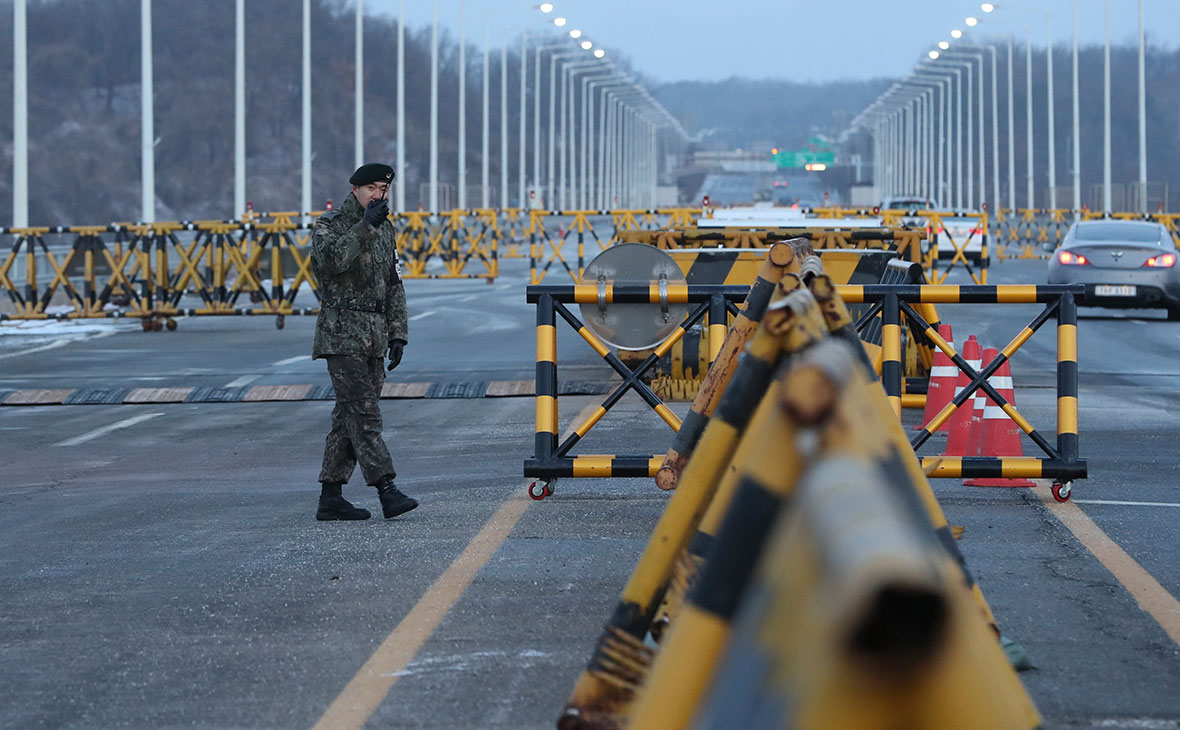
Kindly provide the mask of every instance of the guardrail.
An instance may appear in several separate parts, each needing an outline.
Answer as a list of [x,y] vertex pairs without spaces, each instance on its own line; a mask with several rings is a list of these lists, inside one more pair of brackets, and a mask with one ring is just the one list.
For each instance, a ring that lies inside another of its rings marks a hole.
[[[12,236],[12,244],[0,264],[0,287],[11,301],[10,311],[0,311],[0,320],[21,319],[131,317],[143,319],[145,329],[174,328],[176,316],[273,315],[281,328],[284,316],[318,313],[318,290],[306,253],[313,221],[323,212],[250,212],[240,221],[183,221],[77,226],[0,228],[0,236]],[[502,250],[504,258],[524,258],[520,248],[528,238],[536,283],[538,262],[544,260],[544,271],[556,262],[573,272],[561,257],[561,245],[574,232],[580,245],[576,272],[582,270],[587,234],[602,250],[617,241],[620,231],[645,227],[691,225],[698,210],[526,211],[518,208],[407,212],[393,215],[405,279],[496,279]],[[609,235],[599,240],[590,219],[597,215],[608,221]],[[316,306],[296,306],[296,296],[308,291],[316,298]],[[49,307],[65,303],[70,309],[50,312]],[[555,232],[546,231],[545,223],[559,223]],[[185,296],[200,299],[186,307]]]
[[1008,259],[1042,259],[1050,257],[1050,251],[1061,243],[1071,223],[1076,220],[1097,220],[1104,219],[1149,221],[1163,224],[1172,237],[1176,246],[1180,250],[1180,214],[1156,213],[1151,214],[1124,212],[1105,213],[1100,211],[1044,208],[1036,209],[1020,208],[1016,209],[1002,209],[996,212],[996,257],[999,262]]
[[[994,235],[993,246],[997,262],[1012,259],[1036,259],[1049,257],[1045,247],[1055,248],[1061,241],[1072,221],[1106,219],[1151,221],[1162,223],[1168,230],[1180,250],[1180,213],[1105,212],[1086,209],[1079,210],[1056,208],[1001,208],[993,212],[991,228]],[[803,209],[808,213],[824,218],[878,217],[884,226],[901,225],[903,221],[922,215],[920,210],[883,210],[879,208],[851,208],[829,207]],[[942,215],[959,215],[942,212]]]
[[[925,229],[930,249],[930,258],[927,263],[928,276],[933,283],[943,283],[954,269],[961,266],[970,276],[974,284],[987,285],[987,271],[989,260],[988,234],[989,217],[986,212],[915,209],[906,210],[873,208],[869,209],[829,207],[825,208],[810,208],[805,210],[821,219],[864,218],[880,218],[882,227],[916,227]],[[965,219],[976,221],[965,234],[961,232],[953,233],[946,221],[951,218]],[[947,261],[945,270],[939,273],[939,266],[942,261]],[[967,250],[973,244],[978,244],[978,250]],[[950,247],[940,245],[944,238]]]
[[[555,265],[566,272],[572,281],[579,282],[585,266],[587,243],[594,255],[621,241],[621,236],[625,231],[648,230],[660,228],[688,228],[695,225],[695,218],[701,214],[701,208],[669,208],[663,209],[587,210],[562,211],[556,210],[529,210],[530,224],[528,231],[530,247],[530,284],[540,284]],[[576,251],[572,256],[573,266],[567,257],[570,253],[565,247],[567,243],[576,243]],[[556,232],[546,225],[547,220],[558,223]],[[594,218],[600,219],[601,235],[594,225]]]

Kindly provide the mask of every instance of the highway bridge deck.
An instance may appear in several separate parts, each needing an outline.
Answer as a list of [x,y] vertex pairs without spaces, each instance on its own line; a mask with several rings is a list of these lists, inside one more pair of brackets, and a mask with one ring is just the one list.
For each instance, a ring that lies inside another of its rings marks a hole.
[[[0,667],[0,725],[15,728],[194,728],[349,727],[550,729],[667,497],[645,480],[566,480],[542,503],[528,500],[520,464],[532,450],[534,401],[518,397],[395,398],[383,401],[386,431],[404,490],[422,500],[421,508],[398,519],[348,523],[315,522],[316,478],[331,401],[319,400],[0,406]],[[1051,728],[1180,728],[1180,474],[1176,447],[1180,327],[1155,312],[1081,310],[1081,454],[1090,460],[1090,479],[1074,486],[1074,503],[1056,505],[1045,489],[972,489],[945,479],[933,483],[952,524],[966,527],[961,546],[1006,635],[1024,644],[1036,667],[1020,676]],[[292,316],[280,332],[269,318],[180,319],[178,332],[143,333],[135,322],[0,327],[0,391],[327,386],[324,364],[309,359],[312,318]],[[408,281],[412,341],[391,382],[470,383],[532,379],[535,314],[523,295],[528,272],[522,262],[505,261],[498,281]],[[580,444],[593,453],[664,451],[672,433],[641,401],[629,395]],[[1049,327],[1013,360],[1018,407],[1043,429],[1053,432],[1053,337]],[[973,332],[988,345],[1002,346],[1027,322],[1036,308],[959,306],[944,313],[959,338]],[[604,382],[611,373],[577,337],[563,331],[558,348],[563,379]],[[1043,261],[995,265],[993,283],[1043,282]],[[561,398],[562,426],[602,397],[585,393]],[[356,477],[344,494],[375,510],[375,494]]]

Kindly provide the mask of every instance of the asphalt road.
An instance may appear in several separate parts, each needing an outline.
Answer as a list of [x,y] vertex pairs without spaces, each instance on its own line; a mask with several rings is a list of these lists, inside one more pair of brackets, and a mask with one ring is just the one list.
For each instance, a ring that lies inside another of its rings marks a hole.
[[[321,524],[314,520],[317,472],[332,402],[325,400],[16,406],[0,406],[0,726],[7,728],[262,728],[331,727],[550,729],[667,498],[645,479],[562,480],[549,500],[529,501],[520,467],[533,448],[532,397],[431,398],[383,400],[386,432],[403,490],[422,500],[421,508],[395,520]],[[1090,479],[1075,484],[1072,505],[1046,504],[1047,489],[971,489],[949,479],[933,483],[950,521],[967,529],[960,544],[1006,635],[1024,644],[1037,668],[1019,675],[1051,728],[1180,728],[1180,553],[1176,395],[1180,326],[1155,313],[1082,310],[1079,332],[1081,451],[1090,464]],[[268,318],[181,318],[177,332],[144,333],[128,322],[0,326],[0,390],[198,387],[231,390],[266,385],[328,385],[324,364],[309,359],[313,320],[292,316],[280,332]],[[390,381],[465,384],[533,378],[535,311],[524,299],[525,262],[505,261],[498,281],[410,281],[411,344]],[[630,394],[578,445],[582,453],[663,453],[672,432]],[[1044,432],[1054,432],[1054,340],[1050,325],[1012,359],[1018,406]],[[940,311],[959,339],[972,332],[989,346],[1003,346],[1035,315],[1037,307],[956,305]],[[574,334],[558,327],[561,379],[606,380],[611,373]],[[991,268],[992,283],[1043,281],[1043,262],[1008,262]],[[602,396],[561,397],[562,427]],[[376,494],[355,476],[344,495],[376,511]]]

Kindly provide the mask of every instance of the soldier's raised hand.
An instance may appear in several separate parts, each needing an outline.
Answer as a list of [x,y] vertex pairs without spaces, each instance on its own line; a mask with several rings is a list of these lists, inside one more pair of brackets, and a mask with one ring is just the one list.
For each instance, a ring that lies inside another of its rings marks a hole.
[[388,201],[384,198],[377,198],[370,201],[366,207],[363,215],[363,219],[366,224],[374,228],[379,227],[388,214]]

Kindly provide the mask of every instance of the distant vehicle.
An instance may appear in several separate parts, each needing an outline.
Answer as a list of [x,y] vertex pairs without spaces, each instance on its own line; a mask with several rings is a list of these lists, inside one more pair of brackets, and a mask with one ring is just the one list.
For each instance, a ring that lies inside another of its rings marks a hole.
[[931,199],[920,196],[893,196],[885,199],[879,207],[883,210],[938,210],[939,206],[936,200]]
[[1079,222],[1072,225],[1061,245],[1053,254],[1048,267],[1048,284],[1085,284],[1085,294],[1079,303],[1091,306],[1118,308],[1166,308],[1169,320],[1180,321],[1180,267],[1176,264],[1180,256],[1166,228],[1157,222],[1103,220]]
[[903,215],[900,220],[903,225],[914,227],[927,226],[928,239],[925,248],[937,247],[939,261],[952,262],[958,249],[972,265],[978,265],[986,238],[982,233],[979,219],[953,215],[954,211],[941,209],[937,200],[915,195],[901,195],[886,198],[880,206],[882,210],[901,210],[911,214],[920,211],[932,211],[940,213],[941,224],[936,225],[920,215]]

